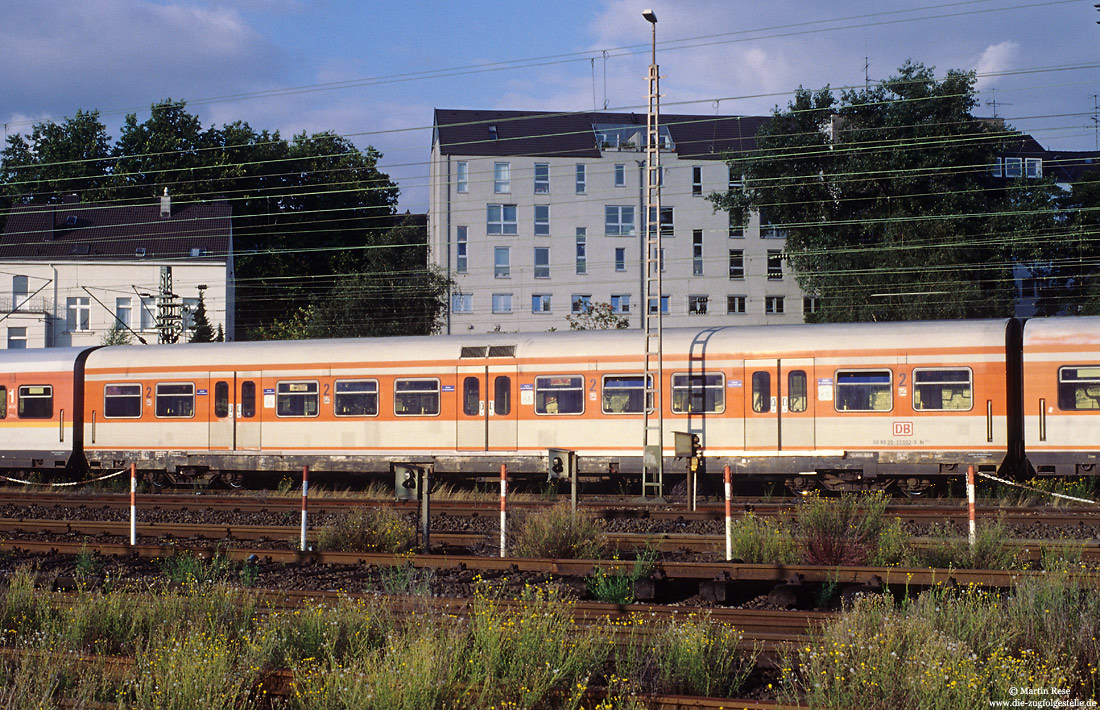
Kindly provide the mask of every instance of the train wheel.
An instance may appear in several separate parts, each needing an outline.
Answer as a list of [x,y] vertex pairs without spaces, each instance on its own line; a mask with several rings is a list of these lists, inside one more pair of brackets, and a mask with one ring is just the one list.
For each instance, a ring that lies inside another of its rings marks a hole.
[[918,498],[923,497],[931,490],[932,486],[931,482],[927,479],[905,478],[897,481],[896,484],[899,490],[906,496],[910,498]]
[[224,482],[232,489],[240,489],[244,487],[244,477],[242,473],[238,472],[234,472],[230,473],[223,473],[221,477]]
[[170,485],[170,481],[166,473],[162,471],[157,471],[152,474],[150,478],[151,485],[156,488],[164,488]]
[[810,495],[819,489],[819,483],[816,479],[805,476],[796,476],[787,480],[786,484],[789,490],[796,494],[806,496]]

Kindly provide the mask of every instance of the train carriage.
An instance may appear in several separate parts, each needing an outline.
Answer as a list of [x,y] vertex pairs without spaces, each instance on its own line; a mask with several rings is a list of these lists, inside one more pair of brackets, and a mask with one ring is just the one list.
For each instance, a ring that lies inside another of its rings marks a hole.
[[1024,439],[1029,461],[1037,474],[1067,476],[1084,475],[1095,476],[1100,458],[1100,317],[1030,319],[1024,326],[1023,351],[1024,389],[1023,400]]
[[80,384],[88,348],[57,348],[53,349],[24,349],[0,351],[0,396],[4,403],[0,410],[0,467],[12,471],[82,470],[81,441],[82,432],[78,424],[83,392]]

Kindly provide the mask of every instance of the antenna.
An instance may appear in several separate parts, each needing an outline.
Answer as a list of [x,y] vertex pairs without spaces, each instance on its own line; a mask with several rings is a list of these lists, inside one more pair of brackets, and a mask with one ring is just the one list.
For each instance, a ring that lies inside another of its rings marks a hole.
[[869,57],[865,55],[864,73],[865,71],[865,89],[869,89]]
[[596,82],[594,64],[595,57],[590,58],[590,62],[592,81],[592,87],[593,109],[595,110],[597,109],[596,96]]
[[1094,102],[1094,112],[1091,118],[1094,122],[1094,134],[1095,146],[1097,150],[1100,150],[1100,104],[1098,104],[1098,94],[1093,94]]
[[1014,104],[1002,102],[997,102],[995,95],[995,88],[991,87],[990,89],[991,97],[990,101],[985,104],[991,106],[993,110],[993,114],[992,118],[996,119],[998,118],[997,111],[997,106],[1000,105],[1004,106],[1006,105],[1010,106]]
[[606,91],[607,87],[607,51],[602,49],[603,63],[603,109],[606,110],[608,106],[607,93]]

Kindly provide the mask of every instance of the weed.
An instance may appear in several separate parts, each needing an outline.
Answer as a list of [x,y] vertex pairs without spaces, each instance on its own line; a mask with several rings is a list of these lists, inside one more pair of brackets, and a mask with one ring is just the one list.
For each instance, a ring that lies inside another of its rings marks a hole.
[[527,515],[513,544],[515,554],[526,557],[587,559],[596,559],[602,556],[606,549],[605,535],[599,522],[589,513],[578,510],[575,514],[567,503],[553,506]]
[[379,573],[380,583],[384,592],[388,594],[398,594],[418,596],[430,596],[432,592],[432,583],[435,575],[431,569],[419,569],[414,566],[411,559],[406,558],[393,565],[380,568]]
[[350,552],[399,553],[412,548],[415,538],[415,530],[401,514],[389,508],[371,508],[356,510],[343,517],[326,524],[318,530],[317,545],[319,549]]
[[688,620],[666,626],[657,639],[654,650],[655,663],[662,690],[669,693],[729,697],[737,695],[755,666],[755,653],[747,657],[737,651],[743,635],[731,626],[712,622],[706,614],[699,616],[692,615]]
[[798,547],[788,526],[782,521],[758,517],[751,512],[731,524],[731,543],[732,557],[747,563],[758,564],[762,563],[783,564],[791,564],[798,561]]
[[76,556],[74,561],[75,571],[76,575],[80,577],[89,577],[94,575],[99,569],[101,564],[94,554],[87,549],[86,540],[80,551]]
[[635,596],[635,583],[641,578],[649,575],[653,569],[658,553],[656,546],[647,544],[645,548],[637,554],[632,568],[625,573],[608,574],[599,566],[595,567],[594,574],[586,579],[586,586],[590,596],[599,601],[625,605],[633,603]]
[[798,528],[804,544],[805,558],[808,563],[833,566],[864,564],[874,551],[877,538],[884,525],[885,511],[888,501],[881,492],[867,495],[844,494],[840,498],[824,499],[816,495],[806,499],[797,514]]
[[188,551],[181,553],[177,553],[158,562],[160,569],[168,578],[170,582],[187,586],[201,585],[228,579],[232,564],[226,556],[220,551],[215,552],[212,557],[206,558]]

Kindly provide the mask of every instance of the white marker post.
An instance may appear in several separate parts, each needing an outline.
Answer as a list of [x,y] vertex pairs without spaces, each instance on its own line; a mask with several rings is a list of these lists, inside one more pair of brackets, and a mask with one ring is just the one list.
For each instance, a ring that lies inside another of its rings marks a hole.
[[728,464],[724,468],[725,517],[725,525],[726,561],[732,561],[732,533],[731,510],[731,470]]
[[308,489],[308,480],[309,466],[303,466],[302,479],[302,503],[301,510],[300,551],[305,552],[307,549],[307,511]]
[[505,464],[501,464],[500,471],[501,476],[500,483],[500,557],[506,557],[506,507],[507,485],[507,470]]
[[131,484],[130,489],[130,542],[131,546],[136,546],[137,539],[136,526],[136,491],[137,485],[136,464],[132,462],[130,470],[131,475],[130,480]]
[[969,527],[969,543],[972,548],[976,545],[976,500],[975,467],[972,465],[968,467],[967,476],[967,489],[968,505]]

